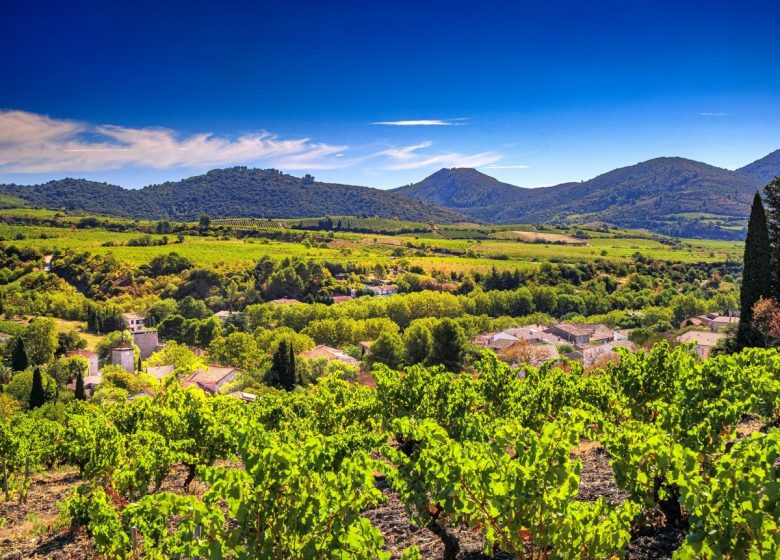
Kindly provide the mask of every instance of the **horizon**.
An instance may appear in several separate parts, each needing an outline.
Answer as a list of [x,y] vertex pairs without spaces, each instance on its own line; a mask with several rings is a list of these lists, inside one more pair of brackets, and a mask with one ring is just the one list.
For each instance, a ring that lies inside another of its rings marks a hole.
[[780,74],[771,71],[780,55],[780,43],[772,28],[780,7],[767,0],[695,2],[683,6],[667,1],[626,8],[614,0],[590,7],[571,0],[550,6],[499,3],[476,13],[467,3],[396,4],[387,8],[346,1],[331,6],[237,4],[231,12],[176,2],[147,9],[144,2],[126,6],[84,2],[55,5],[33,2],[4,6],[0,20],[1,70],[9,86],[0,91],[0,183],[37,184],[69,176],[134,188],[197,176],[217,167],[276,168],[295,177],[310,173],[319,181],[389,189],[420,181],[441,168],[468,167],[518,187],[542,187],[587,180],[609,171],[659,157],[681,157],[732,170],[765,156],[780,147]]
[[[279,170],[271,167],[260,167],[249,165],[236,164],[213,168],[191,175],[186,175],[176,178],[171,178],[164,181],[136,186],[126,186],[99,180],[73,176],[65,176],[40,182],[15,183],[20,186],[32,186],[60,180],[84,180],[116,186],[129,190],[137,190],[149,187],[161,185],[167,182],[178,182],[204,175],[214,171],[224,171],[239,167],[261,171],[275,170],[296,178],[302,179],[307,173],[303,171],[299,172]],[[473,167],[441,167],[410,183],[382,188],[366,184],[362,185],[347,183],[340,181],[326,181],[312,174],[315,182],[333,184],[338,184],[382,190],[391,190],[419,183],[442,171],[473,170],[500,181],[507,185],[519,188],[540,188],[556,187],[565,183],[559,183],[552,185],[542,185],[531,187],[524,187],[503,181],[479,168]],[[653,158],[617,167],[613,169],[602,171],[591,177],[570,181],[571,182],[584,182],[610,172],[659,159],[682,159],[712,166],[711,164],[677,156],[660,156]],[[720,168],[730,171],[736,171],[740,168],[763,158],[776,152],[780,152],[780,148],[734,169]]]

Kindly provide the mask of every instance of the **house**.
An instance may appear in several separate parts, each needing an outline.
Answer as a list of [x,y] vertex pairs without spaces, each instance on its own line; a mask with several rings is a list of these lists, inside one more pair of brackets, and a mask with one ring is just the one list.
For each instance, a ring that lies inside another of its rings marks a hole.
[[697,355],[702,360],[708,358],[713,347],[721,340],[728,337],[726,333],[707,331],[692,330],[678,336],[676,340],[679,344],[693,344]]
[[333,301],[334,304],[343,303],[351,300],[355,297],[351,295],[337,295],[332,297]]
[[117,365],[125,369],[128,373],[133,374],[136,366],[133,348],[122,346],[111,349],[111,365]]
[[[85,391],[89,396],[93,395],[96,387],[101,383],[102,379],[102,375],[88,375],[83,378],[83,380]],[[74,383],[74,390],[75,388],[75,381]]]
[[121,317],[125,324],[127,330],[134,332],[144,330],[145,328],[144,318],[138,314],[132,313],[122,313]]
[[[92,396],[97,386],[101,383],[102,379],[102,375],[90,375],[83,377],[83,381],[85,392],[88,396]],[[76,384],[75,379],[66,386],[69,390],[75,391]]]
[[175,371],[175,366],[171,364],[166,365],[156,366],[150,366],[146,368],[146,373],[159,381],[161,381],[166,377],[174,373]]
[[158,332],[154,329],[142,329],[131,332],[135,343],[139,347],[141,360],[145,360],[157,350],[159,343]]
[[582,347],[575,351],[566,355],[569,359],[581,360],[586,367],[594,364],[600,359],[606,358],[611,359],[619,356],[616,348],[624,348],[632,352],[637,350],[637,345],[627,340],[619,340]]
[[319,345],[311,350],[300,353],[299,357],[310,359],[325,358],[331,360],[335,360],[343,362],[356,367],[359,365],[358,360],[346,354],[340,350],[326,345]]
[[382,285],[376,286],[364,285],[365,289],[371,292],[377,296],[387,296],[392,295],[397,293],[397,287],[393,285]]
[[604,325],[583,325],[567,323],[556,323],[548,327],[546,332],[557,336],[569,343],[576,345],[597,345],[619,340],[623,336],[612,329]]
[[543,343],[556,345],[568,342],[558,336],[547,331],[547,327],[537,324],[533,324],[528,326],[511,328],[507,329],[503,332],[516,337],[521,340],[534,343]]
[[740,320],[739,317],[719,315],[715,315],[717,316],[712,317],[709,325],[711,332],[717,332],[721,330],[730,325],[738,326]]
[[589,326],[564,323],[559,323],[548,326],[547,332],[555,335],[570,343],[577,345],[585,345],[589,343],[592,330]]
[[233,397],[238,398],[246,402],[253,402],[257,399],[257,395],[250,393],[239,391],[235,391],[227,394]]
[[7,343],[10,339],[11,337],[7,333],[1,332],[0,333],[0,343]]
[[97,352],[86,350],[71,350],[66,353],[66,357],[79,356],[85,358],[88,362],[88,376],[95,376],[99,375],[99,357]]
[[292,305],[302,303],[298,300],[293,298],[281,298],[275,299],[268,302],[268,304],[279,305]]
[[510,347],[519,341],[519,338],[506,332],[499,332],[495,333],[488,333],[477,336],[472,342],[476,345],[491,349],[495,351],[501,350]]
[[685,320],[680,323],[680,330],[690,326],[708,328],[713,332],[717,332],[729,325],[739,325],[739,317],[728,315],[721,315],[717,313],[708,313],[708,314],[692,317]]
[[213,314],[212,317],[216,318],[220,320],[222,324],[225,324],[228,320],[233,319],[240,319],[242,316],[242,314],[238,312],[227,310],[222,310]]
[[240,371],[234,367],[225,367],[210,365],[204,370],[199,370],[194,372],[182,382],[182,387],[195,386],[212,394],[218,393],[221,387],[233,380]]

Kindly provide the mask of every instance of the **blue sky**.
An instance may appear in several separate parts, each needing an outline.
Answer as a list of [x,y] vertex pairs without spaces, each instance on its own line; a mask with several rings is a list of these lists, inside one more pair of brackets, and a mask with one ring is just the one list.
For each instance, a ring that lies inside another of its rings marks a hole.
[[471,166],[512,184],[533,187],[581,179],[657,156],[678,155],[729,168],[739,167],[780,147],[780,4],[775,1],[692,1],[404,2],[48,2],[7,0],[0,9],[0,182],[30,183],[71,175],[135,187],[236,164],[280,168],[298,175],[310,172],[319,179],[387,188],[415,182],[442,167]]

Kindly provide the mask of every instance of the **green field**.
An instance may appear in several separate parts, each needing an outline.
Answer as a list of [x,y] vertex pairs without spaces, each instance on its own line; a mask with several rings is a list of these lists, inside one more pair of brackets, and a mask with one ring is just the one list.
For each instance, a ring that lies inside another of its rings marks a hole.
[[[328,260],[388,262],[394,254],[407,258],[411,264],[428,270],[461,271],[471,269],[486,270],[494,266],[500,269],[532,267],[545,260],[555,259],[567,262],[593,261],[597,258],[627,263],[637,252],[648,258],[684,262],[732,262],[740,259],[742,246],[739,242],[705,240],[681,240],[676,244],[662,243],[659,237],[641,231],[612,233],[588,232],[591,237],[582,245],[530,242],[521,240],[486,238],[486,228],[464,227],[460,229],[450,226],[447,231],[458,232],[459,238],[441,238],[431,234],[386,235],[336,232],[324,242],[325,232],[307,232],[311,236],[319,236],[320,242],[308,247],[303,244],[259,238],[209,237],[185,235],[183,243],[176,243],[176,235],[168,235],[168,244],[159,246],[128,246],[129,242],[144,235],[138,232],[116,232],[103,229],[77,229],[36,225],[12,225],[0,222],[0,237],[7,243],[20,247],[30,247],[48,251],[67,249],[103,254],[112,254],[118,259],[133,264],[145,264],[156,256],[174,251],[199,264],[212,265],[253,262],[265,255],[275,258],[300,257],[321,261]],[[50,211],[27,209],[0,210],[0,217],[29,213],[38,217],[51,217]],[[508,230],[503,229],[490,233],[493,237],[505,237]],[[163,235],[150,235],[153,240],[161,240]],[[467,237],[473,231],[475,239]],[[515,231],[524,231],[514,225]]]

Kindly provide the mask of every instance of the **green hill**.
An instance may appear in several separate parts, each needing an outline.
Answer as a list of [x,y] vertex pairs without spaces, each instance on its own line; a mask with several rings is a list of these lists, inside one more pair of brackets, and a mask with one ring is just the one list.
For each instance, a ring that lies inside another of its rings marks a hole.
[[0,193],[22,199],[29,205],[47,208],[77,210],[131,218],[193,220],[203,213],[219,218],[245,217],[250,218],[291,218],[330,215],[375,216],[420,222],[450,223],[464,220],[464,216],[456,212],[380,190],[365,187],[318,182],[309,177],[299,178],[272,170],[262,170],[243,167],[234,167],[210,171],[203,175],[135,190],[81,179],[65,179],[32,186],[8,185],[0,186]]

